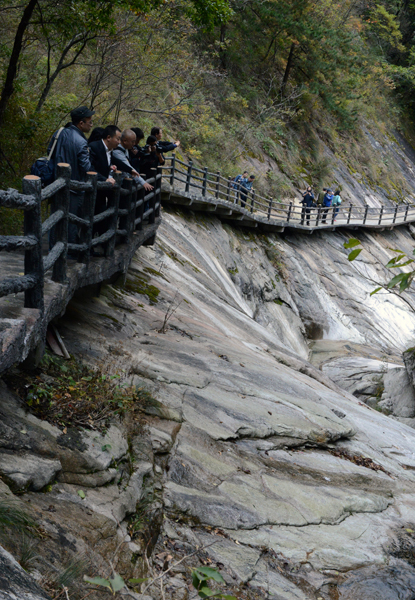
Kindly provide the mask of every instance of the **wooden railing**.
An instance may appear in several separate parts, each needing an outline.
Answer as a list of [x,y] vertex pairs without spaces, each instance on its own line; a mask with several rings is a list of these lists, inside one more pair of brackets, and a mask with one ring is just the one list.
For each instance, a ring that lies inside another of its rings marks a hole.
[[[131,244],[135,232],[141,230],[144,222],[153,225],[160,212],[161,183],[162,171],[154,169],[154,176],[147,181],[155,187],[147,194],[143,186],[135,184],[132,179],[123,179],[121,173],[114,173],[115,185],[108,182],[98,182],[96,173],[88,173],[85,182],[71,181],[71,166],[61,163],[57,167],[57,179],[42,190],[40,178],[28,174],[23,180],[22,195],[14,190],[0,191],[0,207],[24,210],[24,236],[0,236],[0,251],[12,252],[24,250],[24,273],[0,280],[0,298],[24,291],[24,307],[42,309],[44,305],[44,284],[46,274],[52,269],[51,279],[55,282],[65,283],[67,279],[68,252],[79,262],[88,264],[92,253],[97,246],[102,246],[104,258],[111,258],[114,254],[116,246],[123,244]],[[71,191],[84,192],[81,215],[72,214],[69,209]],[[95,204],[97,192],[103,191],[108,199],[106,210],[95,216]],[[68,242],[68,226],[71,222],[77,227],[79,240],[76,244]],[[103,232],[97,237],[93,237],[94,224],[102,223]],[[47,217],[42,223],[42,215],[46,212]]]
[[271,221],[283,226],[294,226],[306,229],[323,228],[337,226],[382,227],[391,227],[405,223],[415,221],[415,204],[402,204],[391,207],[372,208],[367,206],[361,207],[352,204],[326,208],[322,206],[311,208],[306,208],[292,202],[284,202],[258,194],[254,189],[248,191],[239,185],[234,183],[232,179],[223,177],[220,172],[212,173],[206,168],[202,169],[195,167],[191,161],[185,163],[174,155],[165,159],[170,163],[163,167],[163,176],[178,192],[182,191],[188,194],[194,192],[212,202],[220,200],[240,208],[254,219]]

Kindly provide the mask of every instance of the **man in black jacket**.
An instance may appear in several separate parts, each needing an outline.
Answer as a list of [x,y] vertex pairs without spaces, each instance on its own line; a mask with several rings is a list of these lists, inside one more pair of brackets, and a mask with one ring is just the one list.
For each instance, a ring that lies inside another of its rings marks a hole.
[[[120,129],[114,125],[109,125],[104,130],[103,135],[103,139],[90,143],[90,159],[92,164],[92,168],[98,173],[98,180],[108,182],[114,184],[115,180],[112,176],[112,172],[117,169],[125,171],[133,175],[137,173],[131,168],[128,170],[122,162],[112,155],[113,150],[120,144],[121,134]],[[95,207],[95,216],[106,210],[107,206],[107,193],[103,190],[97,192]],[[93,234],[98,233],[99,236],[106,231],[109,226],[105,219],[94,225]]]
[[161,127],[152,127],[150,135],[155,137],[157,141],[157,149],[161,154],[167,152],[173,151],[175,149],[180,146],[180,141],[176,140],[175,142],[161,141],[163,133]]
[[89,144],[90,152],[90,158],[93,168],[98,174],[98,180],[114,183],[114,179],[111,175],[114,170],[120,167],[119,161],[115,160],[112,154],[112,152],[119,144],[121,136],[121,131],[116,125],[109,125],[104,130],[103,139],[92,142]]

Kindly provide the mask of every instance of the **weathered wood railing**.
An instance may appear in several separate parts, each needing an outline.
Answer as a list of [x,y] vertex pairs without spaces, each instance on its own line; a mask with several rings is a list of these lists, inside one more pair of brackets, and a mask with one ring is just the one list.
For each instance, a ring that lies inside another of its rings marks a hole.
[[[144,187],[136,184],[130,179],[123,179],[120,172],[114,175],[115,183],[97,181],[97,173],[88,173],[85,182],[71,181],[71,166],[61,163],[57,167],[57,179],[42,190],[40,178],[30,175],[24,177],[22,195],[14,190],[0,191],[0,207],[24,210],[24,236],[0,236],[0,252],[24,251],[24,273],[0,280],[0,298],[24,291],[24,307],[43,310],[45,275],[52,269],[52,281],[64,284],[67,279],[67,269],[68,253],[79,262],[88,264],[95,248],[101,244],[104,258],[111,258],[114,254],[116,246],[123,244],[131,244],[135,232],[142,229],[144,220],[151,225],[160,214],[161,170],[154,169],[154,176],[147,181],[154,186],[154,190],[146,194]],[[81,215],[70,213],[70,191],[83,193]],[[104,193],[107,198],[107,208],[99,214],[95,214],[96,193]],[[68,243],[68,226],[72,223],[77,227],[79,240],[75,243]],[[47,200],[50,207],[49,216],[41,223]],[[102,231],[98,237],[93,237],[94,227],[100,223]]]
[[293,226],[303,229],[323,229],[329,227],[343,226],[370,227],[391,227],[415,221],[415,204],[402,204],[391,207],[372,208],[368,206],[361,207],[343,204],[339,207],[328,207],[320,206],[313,208],[305,208],[299,204],[283,202],[258,194],[255,189],[247,190],[240,185],[234,183],[232,179],[223,177],[220,172],[212,173],[207,168],[199,169],[190,161],[186,164],[174,155],[165,159],[169,162],[163,167],[163,177],[169,181],[170,185],[187,193],[195,193],[213,201],[220,200],[245,210],[254,219],[271,221],[283,226]]

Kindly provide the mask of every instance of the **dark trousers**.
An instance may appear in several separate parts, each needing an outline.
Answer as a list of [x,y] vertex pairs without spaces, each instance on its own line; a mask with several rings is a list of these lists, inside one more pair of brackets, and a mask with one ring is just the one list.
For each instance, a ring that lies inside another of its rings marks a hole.
[[301,216],[301,224],[304,224],[305,220],[308,226],[310,223],[310,219],[311,207],[309,207],[305,205],[303,205]]
[[245,209],[247,197],[247,193],[245,193],[241,191],[240,193],[241,203],[241,207]]
[[330,208],[323,208],[322,213],[322,223],[326,223],[327,216],[329,209]]

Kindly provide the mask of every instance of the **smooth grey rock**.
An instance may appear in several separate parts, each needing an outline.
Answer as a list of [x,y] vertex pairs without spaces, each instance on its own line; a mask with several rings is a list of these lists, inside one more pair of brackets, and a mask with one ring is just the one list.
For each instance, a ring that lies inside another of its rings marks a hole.
[[[102,488],[92,488],[85,491],[85,500],[78,499],[88,507],[95,512],[115,521],[120,524],[126,516],[135,512],[137,503],[141,495],[143,484],[143,478],[152,471],[152,464],[143,462],[131,476],[125,488],[121,488],[117,485],[112,485]],[[77,498],[78,488],[71,484],[63,484],[63,489]]]
[[169,502],[168,507],[178,512],[183,512],[191,515],[202,523],[233,529],[249,529],[267,524],[304,526],[308,524],[331,523],[338,523],[354,512],[379,512],[385,510],[392,501],[388,498],[367,493],[360,493],[322,485],[317,490],[311,485],[306,485],[291,481],[263,475],[259,481],[244,475],[219,484],[217,494],[207,493],[170,483],[166,487],[166,498]]
[[59,460],[51,460],[30,454],[18,455],[2,452],[0,454],[0,473],[12,484],[15,491],[27,489],[39,490],[51,482],[62,468]]
[[351,515],[346,519],[335,525],[310,525],[306,527],[262,527],[256,530],[248,531],[228,531],[230,536],[242,544],[259,548],[264,547],[270,548],[295,564],[303,564],[308,563],[316,570],[326,569],[341,570],[357,569],[372,564],[381,564],[384,560],[384,546],[388,544],[389,535],[385,525],[394,514],[390,508],[386,513],[378,515],[374,514],[361,514]]
[[250,587],[258,590],[258,592],[263,591],[267,594],[270,599],[275,600],[308,600],[308,598],[300,588],[296,586],[286,578],[281,575],[277,570],[270,568],[265,560],[260,560],[256,567],[257,571],[250,582]]
[[99,487],[108,484],[118,477],[118,470],[111,468],[106,470],[90,474],[76,473],[72,473],[67,471],[59,473],[58,477],[58,481],[86,487],[91,488]]
[[62,433],[57,439],[59,457],[61,461],[63,470],[73,473],[91,473],[108,469],[112,462],[121,458],[127,453],[128,447],[127,441],[121,430],[113,424],[104,435],[96,431],[69,429],[66,434]]
[[392,376],[403,368],[397,365],[364,357],[346,357],[338,358],[323,364],[322,369],[326,374],[342,388],[359,397],[364,396],[381,396],[384,388],[384,378],[390,369]]
[[36,582],[17,562],[10,553],[0,546],[0,600],[50,600],[50,598],[39,586]]
[[389,370],[383,378],[384,386],[384,391],[379,406],[389,407],[392,414],[397,417],[408,419],[415,417],[415,391],[409,379],[406,368]]
[[178,424],[170,421],[157,419],[158,420],[153,419],[150,423],[149,431],[153,450],[156,454],[164,454],[170,451],[174,443],[177,434],[180,428]]

